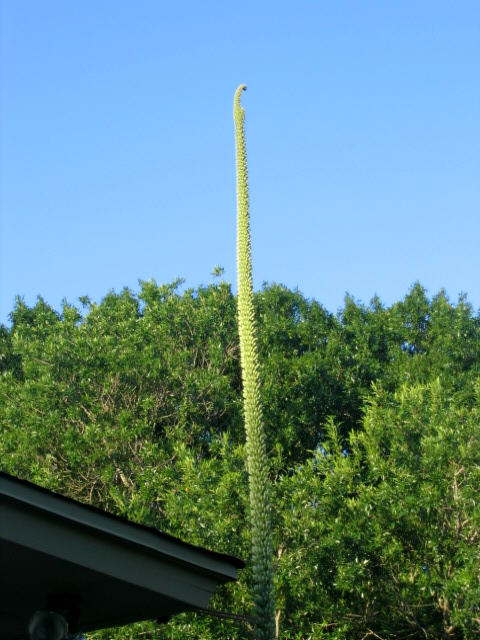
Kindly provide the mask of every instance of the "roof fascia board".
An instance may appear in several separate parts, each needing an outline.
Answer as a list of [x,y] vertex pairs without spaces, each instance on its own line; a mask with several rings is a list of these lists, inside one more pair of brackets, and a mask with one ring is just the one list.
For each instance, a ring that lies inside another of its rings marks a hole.
[[19,482],[0,473],[0,493],[13,500],[61,519],[96,531],[134,545],[139,545],[176,563],[187,564],[210,573],[225,580],[237,578],[238,569],[244,564],[238,559],[218,553],[196,548],[192,545],[181,542],[145,526],[135,524],[74,501],[52,493],[47,490],[39,490],[29,483]]
[[116,578],[184,602],[194,606],[206,606],[212,592],[218,583],[212,575],[180,564],[165,557],[155,557],[153,553],[133,545],[127,540],[117,537],[113,538],[100,531],[84,526],[78,526],[75,522],[36,510],[26,509],[17,501],[3,498],[2,503],[2,518],[0,524],[0,535],[2,539],[16,544]]

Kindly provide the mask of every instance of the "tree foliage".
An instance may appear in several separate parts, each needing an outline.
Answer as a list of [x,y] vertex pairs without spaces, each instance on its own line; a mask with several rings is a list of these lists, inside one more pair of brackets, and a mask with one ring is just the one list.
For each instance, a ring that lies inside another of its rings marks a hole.
[[[273,519],[276,598],[280,612],[280,637],[286,639],[438,638],[471,639],[480,636],[479,467],[480,319],[463,296],[453,305],[443,291],[429,300],[423,287],[416,283],[404,299],[386,308],[376,297],[366,306],[349,297],[337,315],[330,314],[317,302],[274,283],[254,295],[267,443],[274,502]],[[142,281],[139,292],[110,292],[98,305],[83,297],[79,308],[66,303],[58,313],[40,298],[32,308],[19,299],[11,315],[11,326],[0,329],[0,463],[2,470],[209,548],[250,558],[248,479],[245,461],[236,299],[226,282],[182,291],[180,281],[165,285]],[[162,626],[148,622],[88,635],[98,638],[247,638],[251,632],[247,624],[190,614],[181,614]],[[251,564],[236,583],[223,586],[210,604],[214,609],[253,614]]]

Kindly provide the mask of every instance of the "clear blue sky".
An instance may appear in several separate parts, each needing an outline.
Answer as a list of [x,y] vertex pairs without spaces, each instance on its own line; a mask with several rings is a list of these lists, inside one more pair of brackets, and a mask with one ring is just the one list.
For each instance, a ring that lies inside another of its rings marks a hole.
[[462,290],[477,310],[480,305],[479,249],[480,239],[480,5],[478,1],[241,1],[156,1],[3,0],[1,18],[1,322],[6,323],[17,293],[32,305],[39,293],[57,309],[64,297],[75,305],[82,294],[98,301],[111,289],[138,288],[138,278],[166,283],[181,275],[192,288],[212,281],[211,269],[219,263],[236,291],[236,218],[232,100],[237,85],[244,83],[251,198],[254,286],[273,281],[296,287],[334,312],[341,306],[346,291],[366,303],[376,292],[387,305],[403,297],[416,279],[433,295],[443,286],[454,302]]

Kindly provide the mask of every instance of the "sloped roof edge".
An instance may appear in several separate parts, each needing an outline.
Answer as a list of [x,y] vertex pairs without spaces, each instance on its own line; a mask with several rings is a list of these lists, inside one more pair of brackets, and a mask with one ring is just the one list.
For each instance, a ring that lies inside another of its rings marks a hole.
[[[0,471],[0,495],[25,503],[31,507],[69,520],[79,525],[95,529],[136,545],[138,544],[181,564],[192,564],[210,573],[227,574],[236,579],[237,570],[245,567],[244,561],[234,556],[209,550],[183,541],[169,534],[163,533],[152,527],[132,522],[126,518],[104,511],[92,505],[83,503],[2,471]],[[229,571],[228,565],[233,565]]]

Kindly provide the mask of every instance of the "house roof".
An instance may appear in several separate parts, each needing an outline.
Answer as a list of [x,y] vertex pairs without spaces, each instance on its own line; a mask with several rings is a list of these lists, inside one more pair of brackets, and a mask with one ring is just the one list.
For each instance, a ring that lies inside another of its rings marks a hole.
[[238,570],[244,567],[244,562],[235,557],[211,551],[185,543],[171,536],[52,492],[0,471],[0,640],[16,640],[27,636],[26,630],[30,617],[38,610],[54,610],[65,616],[71,633],[121,625],[140,620],[155,618],[163,621],[182,611],[205,607],[217,586],[237,578]]

